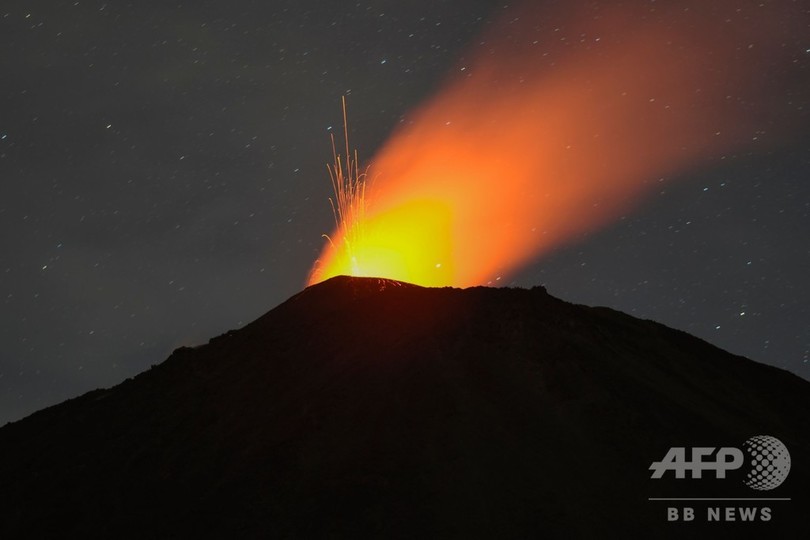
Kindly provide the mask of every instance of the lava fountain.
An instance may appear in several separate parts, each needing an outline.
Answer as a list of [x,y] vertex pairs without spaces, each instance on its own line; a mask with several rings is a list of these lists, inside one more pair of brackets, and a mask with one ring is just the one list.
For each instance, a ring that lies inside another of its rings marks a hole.
[[367,174],[373,180],[365,187],[355,155],[352,161],[347,142],[345,164],[336,155],[336,165],[354,191],[344,212],[336,212],[337,228],[311,272],[310,284],[341,274],[386,277],[429,286],[485,284],[550,250],[616,218],[666,177],[722,155],[755,139],[766,119],[752,105],[773,81],[771,66],[784,54],[775,20],[784,20],[783,8],[750,2],[695,2],[691,9],[646,2],[629,2],[619,7],[590,2],[575,13],[528,7],[507,13],[471,49],[436,96],[414,110],[371,161]]

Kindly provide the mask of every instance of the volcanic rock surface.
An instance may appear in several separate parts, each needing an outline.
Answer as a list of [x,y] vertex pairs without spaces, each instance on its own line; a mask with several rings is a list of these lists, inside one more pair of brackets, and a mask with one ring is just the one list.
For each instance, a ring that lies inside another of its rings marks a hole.
[[[165,362],[113,388],[91,392],[0,428],[0,538],[44,537],[169,538],[182,537],[339,538],[452,538],[741,537],[809,538],[810,528],[802,514],[810,497],[810,383],[784,371],[735,356],[680,331],[611,310],[570,304],[548,295],[544,289],[424,288],[388,280],[338,277],[306,289],[244,328],[221,335],[203,346],[177,349]],[[744,473],[733,470],[724,481],[705,471],[702,479],[651,479],[649,466],[674,446],[742,447],[754,435],[775,435],[789,448],[793,464],[786,482],[772,491],[755,491],[743,484]],[[708,506],[770,507],[770,521],[705,523]],[[654,497],[777,497],[792,500],[768,502],[650,501]],[[667,506],[693,507],[695,522],[667,523]]]

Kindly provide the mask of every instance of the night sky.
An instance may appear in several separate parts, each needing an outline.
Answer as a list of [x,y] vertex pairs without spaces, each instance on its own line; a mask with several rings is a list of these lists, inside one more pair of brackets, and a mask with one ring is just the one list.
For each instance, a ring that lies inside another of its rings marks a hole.
[[[341,130],[340,96],[348,96],[351,144],[368,160],[415,107],[435,93],[474,40],[514,7],[485,0],[328,2],[324,1],[202,1],[190,3],[10,0],[0,8],[0,227],[0,425],[97,387],[109,387],[164,360],[176,346],[197,344],[250,322],[301,289],[334,223],[328,200],[332,191],[325,165],[331,160],[330,133]],[[497,286],[546,286],[550,293],[568,301],[607,306],[685,330],[731,352],[784,368],[810,380],[810,184],[810,15],[806,4],[784,0],[784,17],[772,34],[782,53],[761,73],[769,94],[747,104],[770,129],[751,133],[752,144],[709,157],[697,165],[661,179],[644,200],[608,225],[579,237],[497,282]],[[730,16],[757,3],[716,2]],[[553,38],[538,31],[538,41]]]

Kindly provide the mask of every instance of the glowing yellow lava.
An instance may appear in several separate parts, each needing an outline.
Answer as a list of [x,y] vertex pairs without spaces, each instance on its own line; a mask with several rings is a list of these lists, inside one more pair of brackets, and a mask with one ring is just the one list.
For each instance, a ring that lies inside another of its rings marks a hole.
[[452,249],[450,229],[452,224],[449,209],[439,201],[417,200],[407,202],[393,209],[366,219],[362,225],[363,231],[350,246],[343,245],[329,251],[314,272],[310,282],[318,282],[339,275],[382,277],[428,286],[452,285],[454,261],[449,255]]

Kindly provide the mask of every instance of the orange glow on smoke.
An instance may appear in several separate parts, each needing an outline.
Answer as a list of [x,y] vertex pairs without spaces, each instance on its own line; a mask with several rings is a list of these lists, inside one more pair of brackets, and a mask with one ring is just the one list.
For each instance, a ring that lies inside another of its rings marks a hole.
[[751,140],[756,120],[743,112],[746,88],[761,86],[757,67],[779,44],[769,45],[771,13],[751,2],[706,2],[686,12],[644,2],[643,6],[599,9],[591,5],[575,15],[524,10],[493,26],[436,96],[412,113],[371,161],[362,236],[348,255],[340,244],[341,231],[336,231],[312,272],[310,284],[341,274],[379,276],[432,286],[445,285],[466,286],[487,283],[550,250],[616,218],[649,189],[660,189],[659,179]]

